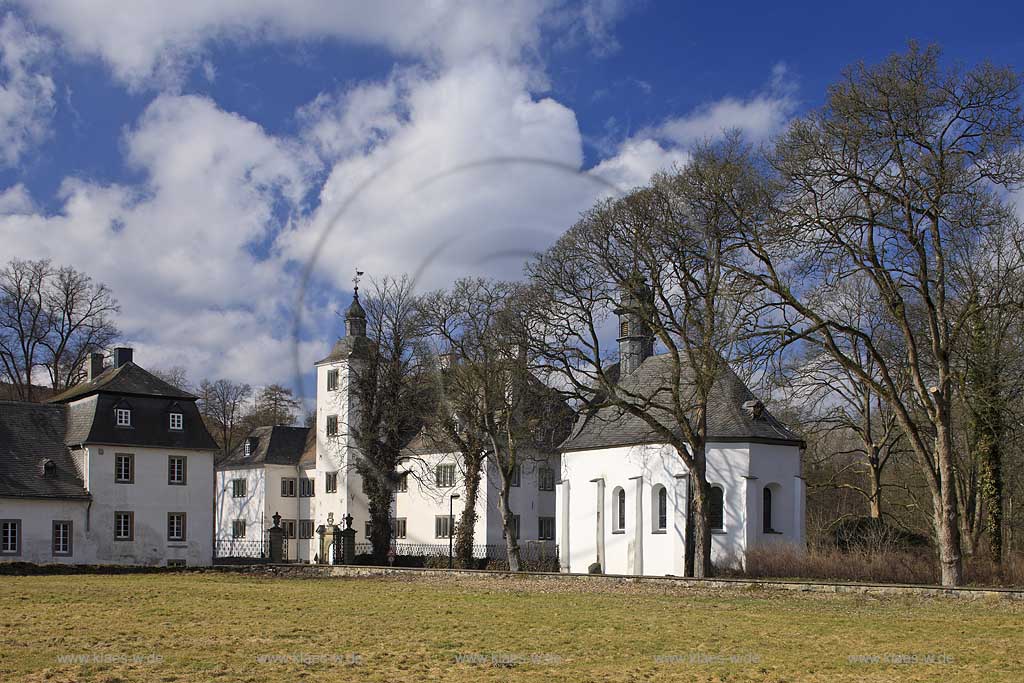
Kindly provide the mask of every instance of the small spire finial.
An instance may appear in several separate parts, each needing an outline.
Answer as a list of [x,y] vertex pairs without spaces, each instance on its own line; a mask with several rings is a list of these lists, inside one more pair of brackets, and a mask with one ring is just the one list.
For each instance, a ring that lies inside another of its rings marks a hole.
[[362,276],[364,275],[364,271],[362,271],[357,268],[355,272],[355,275],[352,279],[354,286],[354,298],[358,301],[358,286]]

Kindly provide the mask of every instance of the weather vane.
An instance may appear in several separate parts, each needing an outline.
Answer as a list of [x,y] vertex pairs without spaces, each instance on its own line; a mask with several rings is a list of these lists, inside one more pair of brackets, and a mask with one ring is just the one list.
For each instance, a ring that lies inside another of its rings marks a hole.
[[354,293],[357,298],[358,295],[358,286],[362,276],[364,275],[364,271],[356,269],[355,273],[356,273],[352,280],[354,284]]

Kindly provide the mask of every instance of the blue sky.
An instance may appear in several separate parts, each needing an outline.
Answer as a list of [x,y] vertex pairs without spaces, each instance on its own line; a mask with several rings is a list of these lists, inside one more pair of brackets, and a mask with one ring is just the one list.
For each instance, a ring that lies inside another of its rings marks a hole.
[[[351,272],[358,266],[373,276],[415,271],[438,245],[448,244],[424,272],[423,287],[442,286],[460,274],[517,277],[524,253],[547,245],[608,187],[593,178],[625,188],[643,183],[657,170],[684,163],[693,142],[738,126],[754,141],[767,141],[793,117],[819,104],[843,67],[858,60],[877,61],[914,40],[940,43],[948,60],[972,64],[984,59],[1020,67],[1024,60],[1021,3],[864,2],[804,3],[721,3],[534,0],[429,3],[237,0],[195,2],[39,0],[0,6],[0,255],[70,263],[112,286],[122,305],[120,324],[143,366],[185,365],[194,379],[225,376],[255,384],[294,382],[290,321],[294,319],[298,276],[322,233],[329,230],[304,307],[299,359],[303,368],[324,353],[341,328],[334,312],[348,304]],[[550,160],[555,165],[476,163],[511,156]],[[375,178],[349,206],[344,200],[370,178]]]

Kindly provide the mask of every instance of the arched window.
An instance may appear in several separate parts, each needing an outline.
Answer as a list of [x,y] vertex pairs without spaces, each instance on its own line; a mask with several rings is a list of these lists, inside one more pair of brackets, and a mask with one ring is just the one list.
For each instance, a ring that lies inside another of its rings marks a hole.
[[667,500],[667,490],[663,485],[658,484],[653,487],[652,498],[653,507],[652,514],[652,531],[656,532],[661,531],[665,531],[667,527],[667,515],[668,511]]
[[766,486],[763,490],[763,510],[762,514],[763,522],[763,533],[774,533],[772,510],[772,489]]
[[709,511],[709,521],[711,530],[721,531],[725,529],[724,500],[724,490],[719,486],[712,486],[710,490]]
[[614,507],[613,522],[613,530],[620,532],[625,530],[626,521],[626,495],[624,489],[617,487],[613,492],[613,503]]

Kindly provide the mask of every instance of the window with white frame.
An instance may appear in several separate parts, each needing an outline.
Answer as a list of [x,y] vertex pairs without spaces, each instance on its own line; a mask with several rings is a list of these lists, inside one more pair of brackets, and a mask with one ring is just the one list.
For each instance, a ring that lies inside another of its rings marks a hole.
[[187,461],[186,456],[169,456],[168,461],[168,484],[173,485],[185,485],[187,480]]
[[235,498],[241,498],[247,496],[247,480],[242,478],[237,478],[232,480],[232,496]]
[[7,555],[18,555],[21,551],[21,519],[6,519],[0,521],[0,554]]
[[244,539],[246,536],[246,520],[234,520],[232,523],[232,538],[237,539]]
[[624,532],[626,524],[626,497],[625,490],[620,487],[616,487],[613,492],[612,500],[613,502],[613,532]]
[[134,455],[130,454],[115,454],[115,483],[134,483]]
[[667,526],[667,490],[661,483],[654,486],[652,494],[653,506],[652,532],[662,532],[666,530]]
[[115,511],[114,516],[114,536],[115,540],[124,541],[131,541],[134,537],[134,513],[130,511]]
[[554,471],[551,467],[543,466],[539,468],[538,475],[538,489],[541,491],[553,491],[555,487],[555,482]]
[[186,540],[186,514],[183,512],[169,512],[167,519],[167,540],[181,542]]
[[247,458],[251,456],[252,452],[252,439],[247,438],[244,443],[243,452],[243,456]]
[[710,529],[717,531],[724,531],[725,525],[724,496],[724,491],[722,487],[718,486],[712,486],[710,490],[709,511],[708,513]]
[[289,520],[282,520],[281,525],[284,532],[284,537],[295,540],[297,532],[297,524],[296,520]]
[[68,520],[54,520],[52,527],[52,552],[54,556],[72,556],[72,521]]
[[299,479],[299,493],[300,497],[314,497],[314,486],[315,480],[313,479],[304,477]]
[[450,463],[437,464],[435,472],[436,485],[439,487],[448,488],[455,485],[455,464]]
[[328,493],[337,493],[337,484],[338,476],[337,472],[329,472],[325,474],[325,491]]
[[407,532],[407,522],[406,518],[392,518],[392,534],[393,538],[400,539],[406,538]]
[[555,534],[555,517],[542,517],[544,516],[538,518],[538,540],[554,540]]
[[183,414],[178,412],[173,412],[169,414],[169,429],[173,431],[179,431],[183,430]]
[[454,534],[454,519],[452,516],[444,515],[435,517],[435,538],[451,538]]
[[281,497],[296,497],[296,478],[282,478],[281,483]]
[[115,423],[117,427],[131,427],[132,424],[131,419],[131,408],[115,408]]

